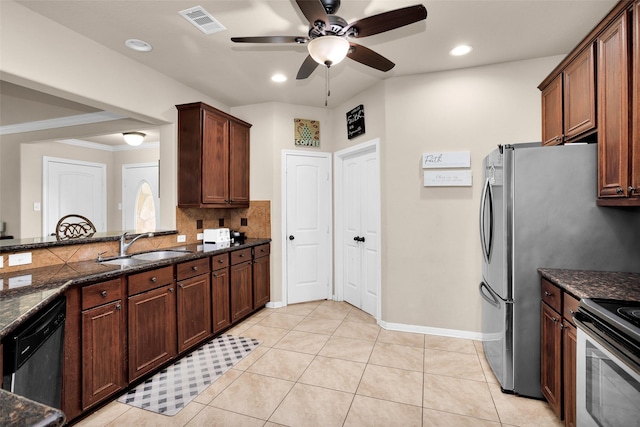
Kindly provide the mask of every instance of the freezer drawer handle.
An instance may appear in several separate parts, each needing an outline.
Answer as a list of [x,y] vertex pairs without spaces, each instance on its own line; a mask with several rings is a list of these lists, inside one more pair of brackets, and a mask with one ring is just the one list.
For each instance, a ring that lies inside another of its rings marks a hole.
[[[481,282],[479,286],[479,290],[482,297],[489,303],[494,306],[498,308],[500,307],[500,301],[496,295],[489,288],[485,282]],[[486,288],[486,292],[484,291]]]

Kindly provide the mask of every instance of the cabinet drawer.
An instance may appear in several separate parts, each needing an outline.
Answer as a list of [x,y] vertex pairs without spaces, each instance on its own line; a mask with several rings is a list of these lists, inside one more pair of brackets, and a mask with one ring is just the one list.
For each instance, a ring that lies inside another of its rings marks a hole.
[[129,296],[133,295],[168,284],[173,283],[173,265],[136,274],[129,276],[128,281],[128,286]]
[[573,315],[578,310],[579,300],[573,297],[566,293],[564,293],[563,298],[563,309],[562,314],[565,319],[574,324]]
[[92,285],[84,286],[82,289],[82,311],[94,307],[95,307],[121,299],[122,299],[122,289],[120,279],[97,283]]
[[216,270],[224,268],[229,266],[229,255],[230,254],[226,253],[225,254],[217,255],[212,257],[211,260],[211,265],[212,265],[211,269],[215,271]]
[[558,313],[562,312],[562,290],[544,279],[542,279],[542,296],[541,294],[542,301],[546,303],[551,307]]
[[251,248],[245,248],[247,249],[239,250],[231,252],[231,265],[233,265],[248,261],[250,261],[252,256],[251,252]]
[[178,281],[184,280],[201,274],[208,273],[210,270],[209,262],[209,258],[205,257],[191,261],[181,263],[176,265],[176,275]]
[[269,255],[270,253],[270,244],[263,244],[265,245],[260,245],[255,247],[254,250],[254,258],[258,258]]

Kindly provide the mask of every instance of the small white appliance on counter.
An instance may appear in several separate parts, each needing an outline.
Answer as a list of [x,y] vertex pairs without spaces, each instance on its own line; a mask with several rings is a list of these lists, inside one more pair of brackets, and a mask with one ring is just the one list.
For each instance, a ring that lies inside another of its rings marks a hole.
[[204,229],[203,236],[203,244],[205,245],[205,249],[211,245],[215,245],[215,249],[228,248],[231,242],[230,231],[228,228],[218,228],[216,229]]

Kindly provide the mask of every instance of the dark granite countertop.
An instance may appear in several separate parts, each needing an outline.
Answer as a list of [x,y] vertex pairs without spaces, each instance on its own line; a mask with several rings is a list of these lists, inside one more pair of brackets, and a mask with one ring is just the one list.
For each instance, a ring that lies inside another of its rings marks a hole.
[[199,258],[223,253],[267,243],[272,239],[246,239],[243,244],[236,244],[228,248],[218,249],[213,245],[192,244],[171,248],[192,251],[183,256],[167,259],[126,266],[102,264],[95,261],[85,261],[19,271],[11,273],[0,274],[0,339],[2,339],[19,325],[57,297],[65,292],[68,287],[112,279],[120,276]]
[[538,270],[543,277],[564,290],[573,296],[580,299],[585,298],[602,298],[635,301],[640,301],[640,273],[613,272],[582,270],[554,269],[539,268]]
[[52,427],[61,426],[67,421],[64,412],[0,389],[0,425],[4,427]]

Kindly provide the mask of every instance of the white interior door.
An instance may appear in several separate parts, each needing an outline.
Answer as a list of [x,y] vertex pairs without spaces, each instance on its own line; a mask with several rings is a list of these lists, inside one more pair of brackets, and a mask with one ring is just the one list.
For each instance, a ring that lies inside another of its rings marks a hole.
[[378,150],[375,142],[336,153],[336,164],[339,169],[336,180],[336,263],[339,294],[344,300],[378,318],[380,302],[380,240],[379,236],[380,224],[379,181]]
[[331,155],[327,153],[287,152],[283,153],[284,174],[283,181],[285,188],[283,200],[284,206],[284,235],[285,265],[283,269],[286,273],[285,283],[287,304],[331,298],[331,214],[332,210],[331,195]]
[[85,162],[73,160],[49,157],[43,157],[43,236],[54,234],[58,220],[63,216],[69,214],[78,214],[86,217],[93,223],[99,233],[107,230],[106,217],[106,164]]
[[133,230],[139,233],[144,232],[155,231],[156,227],[160,222],[159,179],[159,170],[158,163],[143,163],[139,164],[129,164],[123,165],[122,214],[123,230]]

